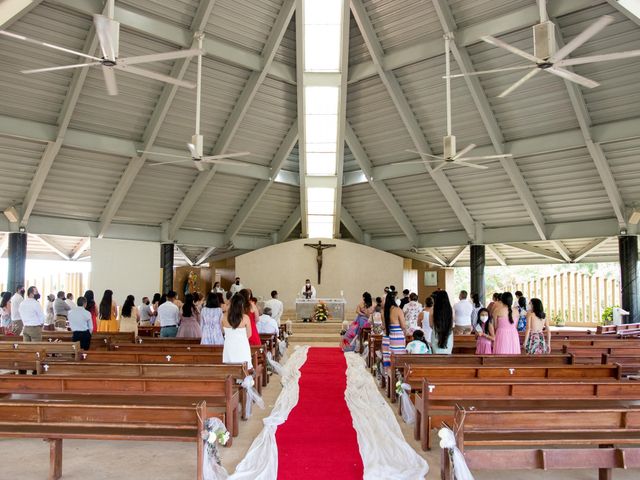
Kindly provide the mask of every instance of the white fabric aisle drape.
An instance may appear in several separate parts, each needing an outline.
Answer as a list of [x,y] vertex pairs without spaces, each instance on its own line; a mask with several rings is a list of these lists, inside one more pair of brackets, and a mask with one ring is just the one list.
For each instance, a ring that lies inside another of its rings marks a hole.
[[386,480],[390,479],[423,480],[429,469],[426,461],[416,453],[406,441],[394,414],[389,405],[381,395],[371,375],[365,368],[364,360],[357,354],[350,352],[345,354],[347,365],[347,385],[345,393],[345,399],[351,413],[354,429],[356,430],[360,452],[364,466],[364,480]]
[[278,426],[284,423],[292,409],[297,405],[299,397],[299,387],[300,369],[307,359],[308,346],[302,346],[296,348],[283,367],[281,378],[282,390],[277,399],[271,414],[263,419],[264,427],[252,444],[244,459],[239,463],[234,474],[229,476],[229,480],[276,480],[278,469],[278,453],[275,433]]

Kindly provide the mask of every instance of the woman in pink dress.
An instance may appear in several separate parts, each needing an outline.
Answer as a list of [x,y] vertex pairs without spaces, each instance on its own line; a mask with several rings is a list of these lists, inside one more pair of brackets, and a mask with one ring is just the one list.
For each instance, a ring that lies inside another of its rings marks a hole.
[[510,292],[506,292],[501,295],[501,299],[495,303],[493,310],[493,317],[496,318],[496,329],[493,353],[499,355],[519,355],[521,351],[519,335],[517,329],[518,309],[513,307],[513,297]]
[[495,338],[495,331],[492,320],[487,309],[482,307],[478,312],[476,327],[476,355],[489,355],[493,354],[493,342]]

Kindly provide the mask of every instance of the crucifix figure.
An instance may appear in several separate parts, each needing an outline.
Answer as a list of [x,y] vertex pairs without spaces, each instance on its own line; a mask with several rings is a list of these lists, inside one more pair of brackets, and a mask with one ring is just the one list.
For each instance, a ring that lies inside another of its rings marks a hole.
[[316,259],[317,263],[318,285],[322,284],[321,283],[321,273],[323,261],[323,250],[337,246],[334,244],[322,244],[322,241],[318,241],[318,244],[305,244],[303,245],[316,249],[317,253]]

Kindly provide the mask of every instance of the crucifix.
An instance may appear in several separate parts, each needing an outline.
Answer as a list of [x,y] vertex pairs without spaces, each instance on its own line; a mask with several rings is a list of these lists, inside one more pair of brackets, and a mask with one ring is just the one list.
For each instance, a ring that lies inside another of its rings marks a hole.
[[318,285],[322,284],[321,283],[321,273],[323,261],[323,250],[337,246],[334,244],[323,244],[321,240],[316,244],[305,244],[303,245],[316,249],[317,253],[316,259],[317,263]]

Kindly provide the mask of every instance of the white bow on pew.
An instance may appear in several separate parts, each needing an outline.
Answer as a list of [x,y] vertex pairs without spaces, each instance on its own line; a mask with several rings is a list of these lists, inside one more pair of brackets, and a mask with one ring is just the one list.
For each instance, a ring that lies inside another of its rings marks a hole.
[[400,383],[399,387],[397,390],[399,397],[402,419],[408,424],[414,424],[416,420],[416,410],[414,404],[412,403],[408,392],[412,391],[411,390],[411,386],[406,383]]
[[218,443],[222,445],[226,444],[230,436],[223,422],[219,418],[213,417],[206,420],[202,434],[202,438],[205,444],[205,454],[203,460],[203,480],[226,480],[228,477],[228,473],[224,467],[222,467],[221,462],[217,448]]
[[446,427],[444,427],[439,430],[438,434],[440,438],[440,447],[447,450],[447,453],[450,457],[453,467],[454,476],[455,480],[475,480],[466,463],[464,456],[457,446],[454,434],[452,430]]
[[283,368],[281,364],[273,359],[272,353],[271,352],[267,352],[267,362],[268,364],[271,368],[274,373],[280,376],[282,376],[283,372]]
[[241,385],[246,391],[246,399],[245,408],[246,416],[248,419],[251,415],[252,409],[252,404],[255,403],[259,408],[264,409],[265,405],[262,398],[254,387],[255,383],[253,377],[249,375],[250,376],[245,377]]

